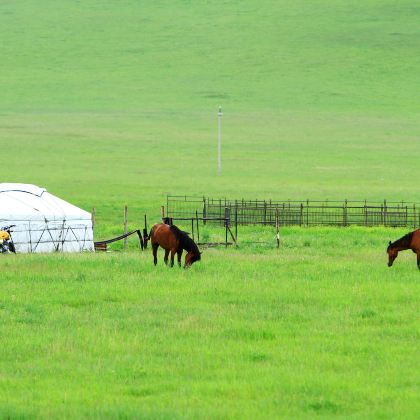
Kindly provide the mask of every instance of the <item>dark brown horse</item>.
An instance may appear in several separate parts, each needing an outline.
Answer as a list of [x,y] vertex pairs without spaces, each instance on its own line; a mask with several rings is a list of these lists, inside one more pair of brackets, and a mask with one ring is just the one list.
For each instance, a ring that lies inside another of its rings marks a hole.
[[170,226],[162,223],[153,226],[149,234],[145,240],[145,248],[147,245],[147,241],[150,240],[152,245],[152,249],[155,266],[157,263],[157,250],[160,245],[165,251],[165,255],[164,260],[166,265],[168,262],[169,251],[171,254],[171,267],[173,267],[175,254],[177,254],[178,263],[181,267],[181,257],[184,249],[187,251],[184,268],[191,266],[195,261],[199,261],[201,258],[201,254],[195,242],[189,237],[187,233],[182,231],[174,225]]
[[391,267],[394,261],[397,257],[399,251],[410,249],[417,254],[417,265],[420,270],[420,229],[418,229],[412,232],[411,232],[392,243],[391,244],[391,240],[387,249],[388,256],[389,258],[388,262],[388,266]]

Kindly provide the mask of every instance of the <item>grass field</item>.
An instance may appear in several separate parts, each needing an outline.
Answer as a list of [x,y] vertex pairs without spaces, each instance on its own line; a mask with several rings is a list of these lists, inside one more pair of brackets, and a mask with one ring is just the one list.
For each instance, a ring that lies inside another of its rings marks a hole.
[[23,256],[3,262],[1,317],[0,333],[3,338],[0,363],[3,416],[76,417],[83,415],[97,417],[206,418],[303,417],[338,415],[342,416],[414,418],[419,411],[418,341],[420,332],[418,314],[420,286],[414,255],[404,255],[391,270],[386,265],[386,257],[382,245],[388,236],[388,230],[345,229],[338,239],[336,229],[291,229],[285,232],[282,250],[206,250],[203,262],[188,270],[166,268],[162,263],[154,268],[150,254]]
[[[150,222],[157,221],[166,193],[272,199],[402,200],[420,202],[419,122],[420,8],[415,1],[290,1],[193,2],[180,0],[147,2],[86,0],[82,2],[20,0],[0,3],[0,138],[4,165],[0,181],[34,183],[85,209],[97,208],[97,240],[121,232],[123,205],[128,204],[130,228],[139,227],[146,212]],[[130,252],[95,255],[22,255],[0,259],[0,418],[50,417],[167,418],[343,417],[416,418],[420,412],[418,355],[420,326],[420,280],[413,253],[402,253],[391,270],[386,265],[385,244],[407,232],[403,229],[282,228],[282,248],[277,251],[271,244],[249,245],[252,239],[275,243],[272,230],[242,229],[239,249],[209,249],[191,270],[167,269],[161,264],[155,268],[150,254],[135,251],[135,242],[130,240]],[[223,106],[222,177],[217,177],[217,106]]]

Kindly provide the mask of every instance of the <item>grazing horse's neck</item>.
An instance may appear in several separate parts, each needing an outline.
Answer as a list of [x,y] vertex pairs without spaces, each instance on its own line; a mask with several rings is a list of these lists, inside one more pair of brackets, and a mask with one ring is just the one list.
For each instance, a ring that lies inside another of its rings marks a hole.
[[185,241],[186,242],[181,243],[181,245],[183,248],[185,250],[190,253],[195,254],[194,248],[193,244],[190,243]]
[[391,245],[392,248],[398,250],[398,251],[403,250],[409,249],[411,246],[412,233],[410,233],[399,239],[393,243]]

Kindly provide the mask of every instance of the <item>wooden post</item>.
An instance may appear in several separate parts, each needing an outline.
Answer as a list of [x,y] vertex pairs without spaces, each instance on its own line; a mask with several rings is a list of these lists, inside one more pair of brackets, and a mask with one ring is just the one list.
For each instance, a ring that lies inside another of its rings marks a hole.
[[144,218],[144,223],[143,234],[144,246],[147,246],[148,236],[149,233],[147,227],[147,216],[145,213]]
[[92,221],[92,229],[93,231],[96,223],[96,209],[94,206],[92,209],[91,219]]
[[[127,234],[128,230],[127,229],[128,220],[127,219],[128,208],[127,205],[124,208],[124,234]],[[125,237],[124,240],[124,252],[126,251],[127,247],[127,237]]]
[[165,215],[165,207],[163,206],[161,206],[161,210],[162,222],[164,221]]
[[279,248],[280,244],[279,227],[279,218],[278,207],[276,210],[276,236],[277,248]]

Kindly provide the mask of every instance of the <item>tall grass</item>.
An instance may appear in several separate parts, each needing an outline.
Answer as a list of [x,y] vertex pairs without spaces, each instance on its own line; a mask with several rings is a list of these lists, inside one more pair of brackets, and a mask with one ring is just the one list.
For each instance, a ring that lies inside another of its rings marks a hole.
[[253,249],[206,249],[201,262],[186,270],[164,266],[161,254],[157,268],[153,266],[151,253],[136,252],[89,255],[23,255],[1,259],[1,280],[0,334],[3,338],[0,361],[0,392],[4,416],[67,417],[149,417],[156,418],[312,416],[316,414],[327,415],[383,417],[392,416],[414,417],[419,408],[418,392],[419,284],[415,256],[402,253],[392,269],[387,268],[385,246],[390,230],[348,229],[296,229],[284,231],[282,248],[266,248],[263,253]]

